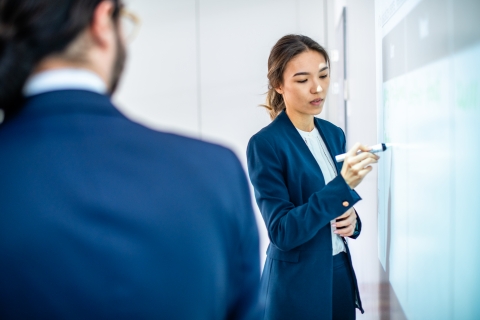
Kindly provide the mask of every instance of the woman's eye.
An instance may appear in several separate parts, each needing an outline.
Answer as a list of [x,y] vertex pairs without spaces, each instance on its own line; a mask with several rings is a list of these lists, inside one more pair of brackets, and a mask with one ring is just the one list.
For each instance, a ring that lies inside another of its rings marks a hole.
[[296,82],[303,83],[307,82],[307,79],[299,81]]
[[322,78],[322,79],[328,77],[328,74],[326,74],[319,77]]

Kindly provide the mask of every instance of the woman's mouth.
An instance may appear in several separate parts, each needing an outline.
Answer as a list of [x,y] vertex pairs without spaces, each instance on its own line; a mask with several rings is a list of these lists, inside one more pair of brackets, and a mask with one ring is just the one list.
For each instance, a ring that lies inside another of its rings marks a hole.
[[324,100],[320,98],[318,99],[317,99],[310,101],[310,104],[315,106],[319,106],[323,101]]

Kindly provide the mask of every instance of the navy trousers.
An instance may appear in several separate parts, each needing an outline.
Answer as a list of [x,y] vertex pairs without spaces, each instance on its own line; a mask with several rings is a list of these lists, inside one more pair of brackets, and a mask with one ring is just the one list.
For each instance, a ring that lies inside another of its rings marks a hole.
[[332,294],[333,300],[333,307],[332,320],[354,320],[356,316],[355,305],[354,283],[348,262],[347,253],[343,252],[333,256],[333,290]]

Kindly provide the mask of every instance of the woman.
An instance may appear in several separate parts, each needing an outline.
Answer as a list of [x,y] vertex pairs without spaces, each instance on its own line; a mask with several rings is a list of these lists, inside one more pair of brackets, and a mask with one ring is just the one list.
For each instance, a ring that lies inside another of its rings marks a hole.
[[361,222],[352,206],[361,199],[354,189],[372,169],[370,164],[377,162],[379,156],[366,152],[357,154],[357,150],[368,151],[367,147],[357,144],[349,151],[343,164],[334,162],[334,156],[345,152],[345,136],[342,130],[329,122],[313,117],[321,113],[330,82],[328,54],[320,45],[308,37],[299,35],[287,35],[279,40],[273,48],[268,61],[269,90],[266,105],[273,121],[250,139],[247,151],[249,175],[255,190],[255,197],[265,222],[271,242],[267,251],[267,258],[262,277],[262,294],[265,301],[265,319],[355,319],[355,307],[363,311],[345,237],[357,238],[361,230]]

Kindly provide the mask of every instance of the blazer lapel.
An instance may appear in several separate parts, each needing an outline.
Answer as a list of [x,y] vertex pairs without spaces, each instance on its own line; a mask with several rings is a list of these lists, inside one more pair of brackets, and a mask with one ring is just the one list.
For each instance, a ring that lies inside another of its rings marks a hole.
[[281,121],[283,127],[284,127],[286,135],[289,137],[294,145],[294,148],[297,148],[301,153],[307,164],[319,173],[324,180],[324,177],[320,167],[317,161],[314,157],[307,145],[289,118],[285,111],[282,111],[277,117],[279,121]]
[[340,174],[343,164],[344,163],[338,163],[335,159],[336,154],[334,154],[331,144],[332,144],[325,134],[322,127],[320,125],[320,121],[316,118],[314,118],[314,122],[324,142],[327,147],[329,154],[332,160],[336,167],[337,171],[337,175]]

